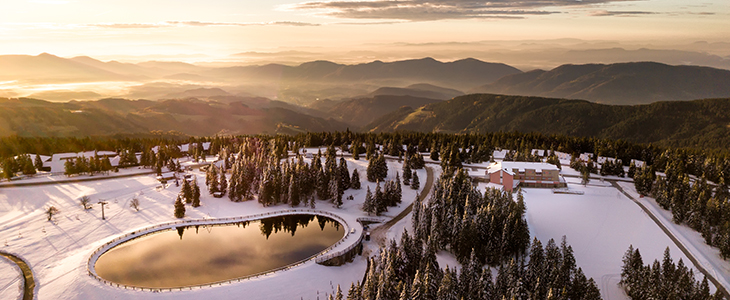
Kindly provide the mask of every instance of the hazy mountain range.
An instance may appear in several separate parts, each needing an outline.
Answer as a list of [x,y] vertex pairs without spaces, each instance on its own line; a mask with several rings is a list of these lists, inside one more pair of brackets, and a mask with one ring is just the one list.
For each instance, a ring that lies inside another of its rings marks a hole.
[[493,83],[481,86],[470,91],[477,93],[489,93],[554,97],[560,98],[583,99],[601,103],[614,104],[645,104],[658,101],[675,100],[689,100],[730,96],[730,71],[706,67],[690,66],[674,66],[650,62],[635,63],[570,65],[564,65],[549,71],[538,70],[506,76]]
[[[511,131],[537,132],[625,139],[637,142],[656,142],[681,145],[727,145],[729,125],[730,71],[700,66],[674,66],[651,62],[604,64],[565,65],[549,70],[521,71],[507,65],[467,59],[444,63],[429,58],[386,63],[378,61],[364,64],[348,65],[317,61],[291,66],[273,64],[258,66],[228,67],[208,67],[176,62],[152,62],[136,63],[102,62],[88,57],[62,58],[47,54],[35,56],[0,56],[0,88],[7,93],[9,87],[36,84],[80,86],[96,84],[110,88],[129,83],[124,95],[128,99],[111,98],[95,101],[50,102],[37,99],[61,100],[65,97],[88,99],[101,99],[104,94],[86,90],[37,90],[31,98],[0,98],[0,136],[74,136],[140,133],[155,131],[176,131],[190,135],[285,133],[338,130],[385,131],[403,130],[459,132]],[[708,98],[719,98],[714,100],[676,101]]]

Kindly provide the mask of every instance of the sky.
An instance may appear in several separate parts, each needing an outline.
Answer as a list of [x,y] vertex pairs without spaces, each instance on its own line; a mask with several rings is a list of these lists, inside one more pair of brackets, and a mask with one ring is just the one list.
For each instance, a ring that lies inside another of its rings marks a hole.
[[[66,57],[81,55],[111,59],[125,59],[159,57],[181,60],[214,60],[238,53],[296,51],[356,53],[396,44],[414,44],[423,45],[507,41],[571,39],[625,43],[679,44],[699,41],[730,42],[730,0],[680,1],[676,0],[497,0],[488,2],[476,0],[374,0],[364,1],[342,0],[327,1],[265,0],[14,0],[0,2],[0,54],[23,54],[36,55],[44,52]],[[440,51],[432,47],[425,51]]]

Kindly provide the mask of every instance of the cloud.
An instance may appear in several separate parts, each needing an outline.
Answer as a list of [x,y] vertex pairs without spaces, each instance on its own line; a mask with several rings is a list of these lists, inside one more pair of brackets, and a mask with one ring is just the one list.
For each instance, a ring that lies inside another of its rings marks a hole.
[[375,0],[366,1],[346,0],[335,0],[333,1],[318,1],[306,2],[285,6],[284,9],[291,10],[302,10],[317,11],[324,15],[341,18],[362,19],[385,19],[415,21],[421,21],[451,19],[491,19],[495,18],[504,19],[524,18],[533,15],[545,15],[561,13],[560,11],[548,10],[563,7],[582,7],[615,2],[636,1],[634,0],[495,0],[491,1],[477,0]]
[[643,11],[616,11],[601,10],[597,11],[592,11],[589,16],[597,16],[601,17],[606,16],[631,16],[642,15],[657,14],[653,12]]
[[166,21],[168,22],[150,23],[101,23],[89,24],[83,25],[89,27],[111,28],[120,29],[143,29],[156,28],[179,27],[196,27],[219,26],[267,26],[271,25],[288,26],[318,26],[321,24],[312,23],[285,21],[264,22],[252,23],[228,22],[214,22],[192,21]]

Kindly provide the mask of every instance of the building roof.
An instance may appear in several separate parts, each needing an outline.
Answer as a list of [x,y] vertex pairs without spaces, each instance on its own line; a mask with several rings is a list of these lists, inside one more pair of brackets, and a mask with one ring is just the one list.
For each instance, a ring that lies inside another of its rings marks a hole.
[[541,172],[544,170],[557,170],[559,171],[558,167],[552,164],[541,162],[522,162],[504,161],[492,163],[489,167],[488,173],[493,173],[497,171],[501,170],[511,175],[515,175],[514,174],[513,170],[516,169],[520,172],[524,172],[526,170],[534,170],[537,172]]

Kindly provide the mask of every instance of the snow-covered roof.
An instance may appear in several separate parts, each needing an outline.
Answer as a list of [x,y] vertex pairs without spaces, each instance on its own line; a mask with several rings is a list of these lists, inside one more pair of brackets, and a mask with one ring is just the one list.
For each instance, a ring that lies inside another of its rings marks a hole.
[[507,154],[510,150],[495,150],[493,153],[493,158],[496,159],[503,159]]
[[[112,151],[85,151],[87,152],[71,153],[58,153],[54,154],[48,162],[44,163],[44,167],[51,167],[51,173],[61,173],[65,172],[65,161],[72,158],[81,157],[91,158],[97,155],[101,157],[106,156],[112,157],[117,156],[117,153]],[[112,166],[116,166],[113,162]]]
[[602,164],[608,161],[611,162],[613,162],[617,159],[610,157],[608,157],[598,156],[596,161],[601,164]]
[[119,166],[119,165],[121,158],[120,156],[116,156],[112,158],[110,158],[110,160],[111,166],[115,167]]
[[645,162],[640,160],[632,159],[631,163],[632,161],[636,167],[639,168],[644,166]]
[[501,170],[511,175],[515,175],[513,170],[518,170],[519,172],[523,172],[526,170],[534,170],[537,172],[541,172],[545,170],[555,170],[559,171],[558,167],[552,164],[540,162],[522,162],[504,161],[500,161],[502,162],[497,162],[490,165],[488,171],[490,174],[495,172]]
[[560,159],[569,160],[571,158],[571,154],[563,152],[557,151],[552,152]]
[[[184,144],[179,146],[181,152],[186,153],[184,152],[189,152],[191,148],[193,148],[197,146],[197,143],[191,143],[193,144],[187,143],[189,144]],[[211,142],[204,142],[203,144],[202,142],[203,149],[206,151],[210,149]]]
[[545,150],[539,149],[532,149],[531,151],[532,155],[536,155],[541,157],[544,156],[545,156]]
[[580,153],[579,159],[583,161],[587,161],[592,159],[593,154],[591,153],[582,153],[581,155]]

